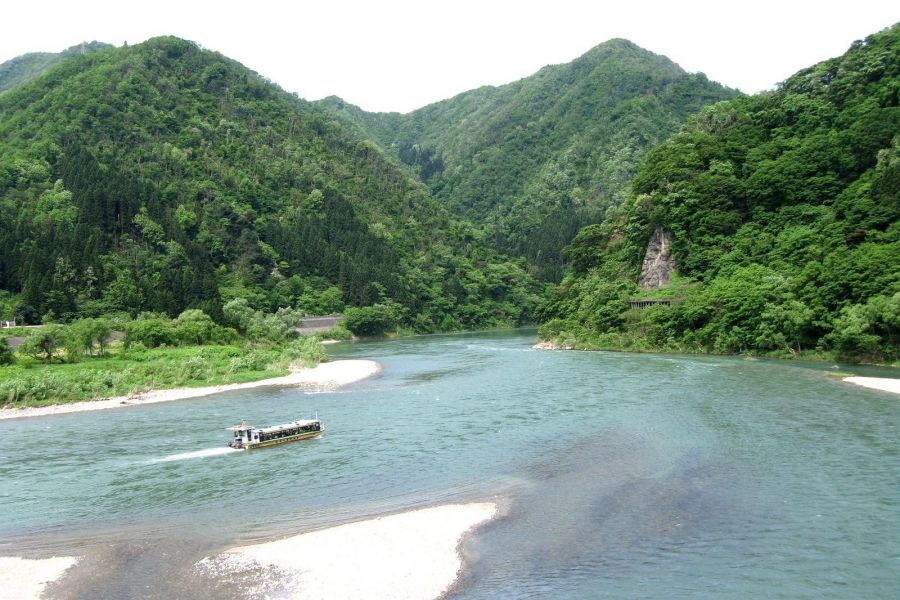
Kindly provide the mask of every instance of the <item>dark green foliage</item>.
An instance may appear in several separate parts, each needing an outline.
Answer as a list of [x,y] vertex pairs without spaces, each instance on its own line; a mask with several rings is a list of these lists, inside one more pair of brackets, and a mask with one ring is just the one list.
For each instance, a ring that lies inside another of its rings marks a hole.
[[[846,54],[797,73],[773,92],[733,100],[705,109],[669,141],[650,152],[634,179],[631,199],[601,224],[583,229],[567,251],[571,268],[555,299],[544,307],[545,320],[557,319],[547,333],[586,341],[616,332],[625,345],[719,352],[767,352],[786,355],[817,349],[846,359],[893,360],[900,358],[896,313],[900,280],[900,111],[900,26],[895,26],[854,45]],[[681,276],[699,283],[679,293],[673,308],[658,308],[628,317],[624,310],[619,323],[608,316],[621,308],[620,297],[597,294],[599,283],[626,285],[632,298],[645,294],[634,285],[649,236],[658,226],[673,233],[672,249]]]
[[[465,224],[452,219],[423,186],[397,162],[331,112],[286,93],[234,62],[178,38],[156,38],[140,45],[77,55],[0,97],[0,288],[18,296],[17,313],[33,324],[48,313],[61,322],[119,312],[133,316],[148,310],[174,317],[189,309],[199,310],[221,322],[223,303],[244,297],[253,309],[273,313],[282,306],[309,312],[341,311],[347,304],[365,306],[390,300],[405,306],[404,317],[414,327],[423,322],[429,329],[513,325],[532,318],[527,310],[510,310],[503,296],[478,298],[473,308],[462,291],[430,304],[420,301],[421,290],[443,285],[462,290],[464,281],[495,268],[517,274],[510,291],[535,307],[541,291],[527,270],[494,251]],[[176,342],[149,333],[156,326],[147,325],[150,345]],[[471,258],[467,269],[457,269],[456,257],[464,254]]]
[[582,226],[600,220],[607,209],[627,198],[630,180],[643,153],[675,132],[688,116],[707,104],[733,97],[735,93],[698,75],[688,74],[666,58],[651,53],[623,40],[612,40],[598,46],[571,63],[546,67],[530,77],[499,87],[483,87],[405,114],[368,114],[333,97],[322,102],[352,120],[413,169],[450,210],[479,224],[486,240],[500,250],[528,258],[545,278],[558,280],[562,272],[561,250]]
[[5,365],[12,364],[14,360],[14,354],[8,343],[7,337],[2,337],[0,340],[0,366]]
[[371,336],[382,335],[395,329],[399,322],[399,317],[397,307],[383,304],[376,304],[371,306],[347,309],[343,325],[354,334],[364,336]]

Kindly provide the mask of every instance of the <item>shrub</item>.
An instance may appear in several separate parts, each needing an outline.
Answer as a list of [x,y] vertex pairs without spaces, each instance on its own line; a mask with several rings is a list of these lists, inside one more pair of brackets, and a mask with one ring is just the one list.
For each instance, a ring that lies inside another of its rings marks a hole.
[[395,328],[399,322],[396,312],[393,307],[385,304],[375,304],[371,306],[359,308],[347,308],[345,312],[344,326],[356,335],[369,336],[381,335]]
[[178,342],[184,345],[201,345],[211,342],[215,336],[218,327],[209,315],[198,309],[189,309],[184,311],[177,317],[173,323],[174,333]]
[[285,349],[285,354],[292,362],[299,361],[303,366],[312,367],[325,360],[328,356],[322,344],[314,336],[302,336],[290,343]]
[[28,355],[38,360],[42,360],[49,364],[52,360],[54,353],[61,347],[65,345],[67,337],[67,332],[64,326],[56,324],[50,324],[42,327],[33,332],[22,344],[19,350],[23,353]]
[[125,330],[124,344],[126,348],[130,348],[132,344],[139,343],[147,348],[153,348],[165,345],[173,345],[176,339],[173,329],[168,322],[158,318],[150,318],[148,319],[134,321],[126,325]]
[[315,337],[320,340],[350,340],[354,335],[347,329],[343,325],[339,324],[326,331],[316,333]]
[[0,365],[5,365],[12,364],[14,359],[14,355],[12,350],[9,345],[7,339],[4,337],[0,339]]

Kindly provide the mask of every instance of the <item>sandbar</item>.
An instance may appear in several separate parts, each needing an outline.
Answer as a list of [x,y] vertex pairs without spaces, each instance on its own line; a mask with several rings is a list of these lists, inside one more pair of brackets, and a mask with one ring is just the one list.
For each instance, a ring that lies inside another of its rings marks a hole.
[[0,557],[0,594],[5,598],[21,600],[39,599],[46,585],[61,577],[63,573],[77,562],[77,557],[57,557],[34,560],[16,557]]
[[300,368],[285,376],[251,382],[202,387],[163,389],[105,399],[35,407],[13,408],[0,408],[0,420],[81,412],[202,397],[225,392],[271,386],[289,387],[294,386],[312,390],[327,391],[356,382],[376,374],[380,371],[379,363],[369,360],[340,360],[331,362],[321,363],[313,368]]
[[900,394],[900,379],[894,378],[886,378],[864,377],[855,376],[843,378],[843,381],[868,388],[889,392],[896,394]]
[[260,593],[305,600],[322,599],[337,600],[367,598],[399,600],[423,600],[437,598],[447,591],[457,579],[462,567],[459,545],[467,533],[497,515],[498,506],[491,502],[444,505],[380,517],[319,530],[271,542],[229,549],[222,554],[204,559],[195,565],[199,572],[216,578],[261,570],[277,581],[277,589],[266,588],[266,581],[259,581]]

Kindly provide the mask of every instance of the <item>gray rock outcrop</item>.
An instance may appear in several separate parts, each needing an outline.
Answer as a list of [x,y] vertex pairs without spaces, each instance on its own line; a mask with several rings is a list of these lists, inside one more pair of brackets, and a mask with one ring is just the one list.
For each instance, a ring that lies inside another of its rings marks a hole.
[[668,284],[672,273],[676,267],[675,261],[670,252],[672,237],[671,232],[664,231],[661,227],[657,227],[649,242],[642,266],[639,282],[639,286],[643,289],[655,289]]

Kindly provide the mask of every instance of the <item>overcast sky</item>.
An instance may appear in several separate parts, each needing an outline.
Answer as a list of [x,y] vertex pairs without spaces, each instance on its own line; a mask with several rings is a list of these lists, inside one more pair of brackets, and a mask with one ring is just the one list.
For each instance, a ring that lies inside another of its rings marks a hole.
[[714,1],[632,0],[574,2],[566,0],[504,2],[453,0],[438,2],[357,0],[206,2],[188,0],[141,2],[94,0],[42,1],[6,3],[0,10],[0,62],[31,51],[58,51],[83,41],[99,40],[117,45],[138,43],[156,35],[178,35],[235,59],[310,101],[334,94],[367,110],[405,112],[484,84],[499,85],[527,76],[545,65],[571,61],[599,43],[615,37],[626,38],[651,51],[668,56],[688,71],[705,73],[712,79],[750,93],[770,88],[803,67],[844,52],[850,43],[900,21],[900,2],[880,0],[813,1],[771,0]]

